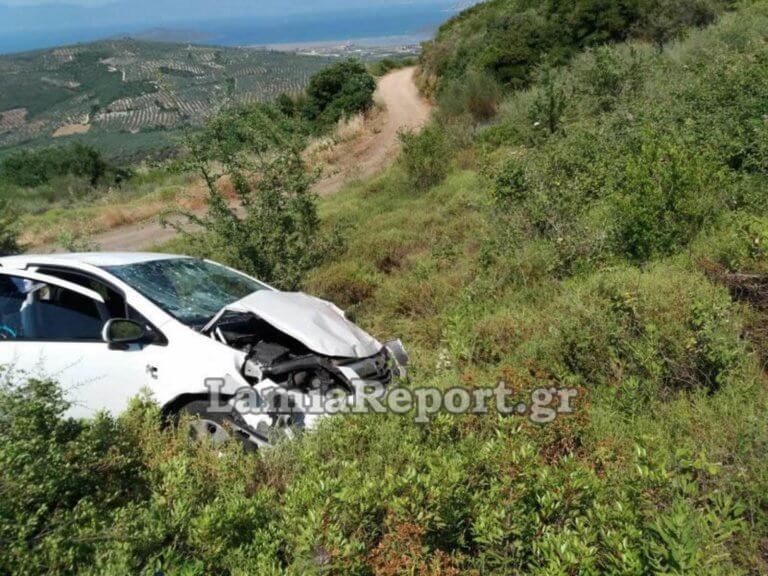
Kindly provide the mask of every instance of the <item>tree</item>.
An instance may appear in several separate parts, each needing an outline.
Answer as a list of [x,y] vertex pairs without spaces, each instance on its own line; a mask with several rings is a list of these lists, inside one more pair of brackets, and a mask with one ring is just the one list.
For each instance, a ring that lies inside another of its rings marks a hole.
[[[292,129],[292,124],[275,108],[265,104],[247,108],[225,111],[212,121],[199,137],[189,142],[191,167],[201,174],[208,189],[208,212],[202,216],[187,212],[167,212],[162,221],[178,230],[184,237],[190,250],[197,255],[214,258],[223,263],[244,271],[283,289],[298,289],[306,272],[335,252],[342,244],[338,231],[323,234],[312,185],[316,176],[307,170],[302,158],[303,138]],[[222,191],[224,185],[231,185],[236,199],[231,203]],[[169,218],[175,214],[182,216],[182,222]],[[194,225],[191,230],[184,223]]]
[[307,89],[307,101],[304,108],[304,114],[307,119],[326,126],[338,122],[341,118],[367,111],[373,106],[373,97],[376,87],[376,83],[374,78],[359,61],[351,59],[331,66],[313,76]]
[[98,151],[93,148],[78,143],[67,147],[54,147],[37,150],[22,150],[14,153],[5,158],[0,166],[0,174],[4,180],[17,186],[26,187],[33,187],[46,184],[56,177],[70,175],[87,179],[91,186],[96,186],[107,174],[111,168]]

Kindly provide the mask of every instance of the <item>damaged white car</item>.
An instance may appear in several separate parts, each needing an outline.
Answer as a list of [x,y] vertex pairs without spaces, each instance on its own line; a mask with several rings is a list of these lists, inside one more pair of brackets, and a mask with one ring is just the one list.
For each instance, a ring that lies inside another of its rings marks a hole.
[[[275,435],[300,427],[311,428],[320,416],[303,410],[315,397],[343,392],[351,397],[361,384],[387,386],[396,375],[404,375],[407,357],[399,341],[383,344],[346,319],[343,312],[332,304],[304,294],[282,292],[244,274],[215,263],[193,258],[147,253],[94,253],[38,256],[26,255],[0,258],[0,364],[24,375],[55,379],[63,385],[73,406],[68,415],[85,418],[103,409],[115,415],[125,409],[130,399],[147,387],[170,418],[187,412],[196,417],[193,431],[219,441],[233,430],[248,443],[264,445]],[[250,390],[258,402],[268,390],[271,400],[266,410],[243,410],[235,400],[243,390]],[[211,413],[211,382],[216,383],[217,403],[227,409]],[[275,402],[276,390],[284,396]]]

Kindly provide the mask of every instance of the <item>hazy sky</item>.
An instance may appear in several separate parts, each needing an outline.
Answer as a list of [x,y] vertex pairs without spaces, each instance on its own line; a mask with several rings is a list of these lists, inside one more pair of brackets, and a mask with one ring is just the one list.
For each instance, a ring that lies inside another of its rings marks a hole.
[[103,5],[111,2],[113,0],[0,0],[0,5],[15,6],[24,6],[46,4],[61,4],[84,5]]
[[[211,41],[222,43],[275,43],[421,34],[436,27],[458,8],[473,3],[473,0],[0,0],[0,53],[28,50],[135,33],[158,27],[206,33]],[[328,15],[338,15],[335,20],[327,20]],[[320,22],[312,19],[321,16],[327,19]]]
[[[63,4],[88,6],[109,4],[115,2],[115,0],[0,0],[0,5],[13,6],[28,6],[46,4]],[[315,4],[320,7],[324,4],[335,4],[333,5],[345,4],[359,6],[360,0],[350,0],[346,1],[342,0],[316,0]],[[393,3],[408,4],[414,4],[427,3],[431,0],[407,0]],[[263,3],[261,0],[253,0],[252,3],[255,7]],[[286,5],[290,8],[291,1],[287,0]],[[457,4],[461,4],[460,0],[457,0]]]

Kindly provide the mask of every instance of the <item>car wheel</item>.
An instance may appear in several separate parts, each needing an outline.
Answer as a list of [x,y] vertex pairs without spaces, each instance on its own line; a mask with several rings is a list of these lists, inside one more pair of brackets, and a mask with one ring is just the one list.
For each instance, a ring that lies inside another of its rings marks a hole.
[[258,448],[249,435],[244,430],[247,426],[237,413],[209,413],[207,401],[194,401],[181,408],[178,416],[187,415],[191,417],[189,424],[189,436],[192,441],[197,442],[208,441],[213,448],[220,447],[233,438],[240,442],[244,449],[248,452],[256,452]]

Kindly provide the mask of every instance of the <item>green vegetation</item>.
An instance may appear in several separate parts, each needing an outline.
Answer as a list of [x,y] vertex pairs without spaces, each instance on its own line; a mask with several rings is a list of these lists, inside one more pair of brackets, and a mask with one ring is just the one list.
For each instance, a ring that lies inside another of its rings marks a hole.
[[33,187],[48,184],[53,178],[72,175],[84,178],[93,186],[97,185],[107,174],[109,166],[95,149],[76,144],[69,147],[53,148],[35,151],[20,151],[3,158],[0,164],[0,179],[13,185],[21,187]]
[[48,146],[51,135],[64,125],[88,126],[88,133],[56,137],[79,141],[92,145],[111,158],[131,161],[139,153],[150,154],[178,147],[178,142],[161,133],[149,138],[144,135],[148,132],[177,131],[185,127],[198,127],[218,111],[224,102],[250,103],[272,101],[281,93],[298,94],[305,89],[311,76],[331,63],[331,59],[259,50],[200,46],[121,39],[4,56],[0,56],[0,76],[4,88],[0,92],[0,148]]
[[14,209],[23,212],[40,211],[55,205],[70,205],[91,200],[113,187],[118,187],[132,176],[130,170],[117,167],[106,161],[98,151],[93,148],[76,143],[71,145],[30,150],[20,150],[9,154],[0,159],[0,198],[9,206],[12,202]]
[[405,57],[389,57],[374,61],[369,63],[367,67],[368,71],[373,75],[377,77],[383,76],[395,70],[407,67],[418,65],[418,59],[415,57],[407,56]]
[[438,96],[439,109],[443,120],[468,115],[475,121],[480,122],[488,121],[496,115],[501,98],[501,89],[498,83],[489,75],[483,72],[471,71],[459,79],[450,79],[445,82]]
[[3,209],[11,209],[17,217],[24,214],[37,213],[56,207],[73,206],[89,203],[107,194],[114,189],[132,188],[130,180],[133,174],[129,169],[121,168],[110,163],[94,148],[77,143],[65,146],[15,151],[0,158],[0,197],[3,203]]
[[181,152],[181,144],[187,132],[197,128],[183,127],[176,128],[142,129],[135,133],[98,128],[93,128],[86,133],[76,134],[60,138],[53,139],[48,135],[37,135],[31,140],[19,145],[0,149],[0,159],[22,150],[38,150],[52,147],[79,144],[96,149],[109,162],[122,165],[134,165],[144,163],[157,163],[178,157]]
[[[191,233],[172,219],[180,214],[172,210],[165,215],[164,222],[180,231],[187,253],[217,260],[247,272],[280,288],[293,290],[299,288],[307,272],[335,254],[343,244],[339,228],[324,235],[317,212],[317,199],[311,187],[317,177],[306,168],[302,155],[309,135],[323,132],[344,117],[363,112],[372,106],[375,80],[358,61],[350,60],[324,69],[311,79],[306,94],[295,100],[287,95],[280,96],[276,104],[257,104],[227,108],[207,123],[204,129],[188,141],[187,168],[201,176],[208,190],[208,210],[205,217],[182,211],[182,221],[194,224],[197,230]],[[238,213],[222,190],[224,186],[230,188],[242,212]]]
[[418,190],[426,190],[438,184],[445,179],[450,169],[451,158],[452,152],[445,132],[436,125],[430,125],[418,133],[410,132],[404,132],[399,135],[402,143],[402,162],[407,172],[414,182]]
[[373,106],[373,97],[376,86],[375,79],[366,69],[362,62],[351,59],[330,66],[312,77],[305,93],[294,100],[287,95],[280,96],[278,103],[284,113],[301,118],[313,125],[316,132],[324,132],[336,124],[339,120],[365,112]]
[[17,219],[17,215],[11,207],[6,199],[0,199],[0,255],[6,256],[20,252],[20,247],[18,242],[19,228]]
[[467,71],[485,72],[505,86],[514,89],[526,87],[534,78],[537,66],[562,64],[582,49],[634,38],[643,39],[661,46],[666,42],[682,35],[692,26],[701,26],[711,23],[719,13],[733,4],[732,0],[600,0],[555,1],[541,0],[491,0],[477,5],[453,18],[441,27],[435,40],[425,45],[422,79],[426,90],[435,90],[438,81],[461,78]]
[[[1,571],[10,573],[179,574],[660,574],[745,575],[765,573],[765,543],[768,538],[768,391],[765,368],[768,357],[768,218],[765,98],[768,91],[768,5],[751,1],[706,28],[683,31],[650,9],[641,15],[658,27],[635,33],[634,19],[580,31],[564,66],[541,67],[540,53],[530,56],[526,88],[498,96],[495,117],[473,114],[466,92],[447,90],[439,95],[438,125],[405,138],[406,152],[392,169],[373,181],[358,183],[319,204],[325,232],[349,222],[345,248],[308,273],[303,288],[337,303],[375,335],[401,335],[412,350],[414,386],[493,388],[501,379],[524,401],[535,389],[573,387],[580,391],[575,413],[543,426],[495,412],[465,417],[442,414],[423,427],[400,415],[328,419],[317,432],[252,458],[233,448],[220,454],[190,445],[171,431],[158,432],[158,409],[142,400],[124,417],[72,423],[59,417],[64,408],[54,385],[31,381],[20,391],[0,391],[0,470]],[[520,19],[516,3],[495,1],[478,6],[456,18],[447,30],[474,23],[488,9],[499,23],[540,17],[538,3]],[[482,28],[456,28],[456,53],[445,43],[444,61],[458,63],[462,45],[482,47]],[[616,16],[612,11],[591,12],[581,3],[547,3],[571,14]],[[272,149],[275,134],[262,128],[248,147]],[[630,37],[639,39],[575,53],[578,47]]]
[[[204,217],[188,212],[182,214],[184,222],[194,224],[200,229],[190,233],[187,226],[175,224],[169,217],[179,215],[173,212],[166,213],[166,221],[180,232],[187,253],[213,259],[249,273],[280,288],[291,290],[297,289],[306,273],[333,254],[340,245],[340,237],[335,233],[326,237],[321,233],[315,195],[311,188],[316,178],[306,168],[301,155],[305,141],[301,133],[302,124],[283,114],[278,107],[270,105],[253,105],[225,111],[212,120],[201,133],[189,142],[188,166],[202,177],[208,189],[208,211]],[[243,213],[239,213],[222,191],[224,182],[231,187]],[[220,173],[215,172],[216,167],[222,168]]]
[[[250,157],[257,150],[266,153],[257,142],[266,138],[273,147],[295,151],[305,146],[310,135],[322,134],[332,129],[331,118],[354,114],[371,106],[374,80],[357,61],[342,62],[316,80],[314,94],[292,97],[284,92],[275,104],[230,102],[201,127],[184,133],[161,130],[135,135],[130,144],[119,135],[80,134],[66,138],[70,145],[30,147],[0,154],[0,198],[8,199],[21,214],[36,214],[34,218],[26,217],[23,227],[27,238],[50,243],[56,239],[69,250],[73,246],[91,246],[83,236],[124,223],[131,223],[155,215],[169,204],[180,199],[180,180],[201,173],[201,162],[217,162],[227,170],[247,171],[246,164],[265,170],[268,163],[264,157]],[[273,255],[254,249],[258,238],[253,229],[241,229],[240,236],[251,243],[252,267],[238,256],[220,258],[272,279],[272,267],[282,267],[277,259],[280,242],[273,242]],[[315,200],[310,194],[301,196],[312,208],[291,207],[306,211],[307,226],[314,227]],[[298,269],[284,283],[275,278],[277,285],[295,285]],[[285,165],[304,173],[304,165],[290,160]],[[102,155],[95,147],[95,142],[104,145],[108,152]],[[122,168],[138,160],[143,164],[133,168]],[[233,164],[235,150],[244,157]],[[273,233],[288,223],[282,220]],[[307,249],[309,240],[302,234],[302,239]],[[260,257],[272,263],[266,268]],[[144,207],[137,199],[145,195]],[[211,251],[200,246],[200,253]],[[121,147],[116,154],[112,145]],[[304,271],[308,263],[298,266]]]

